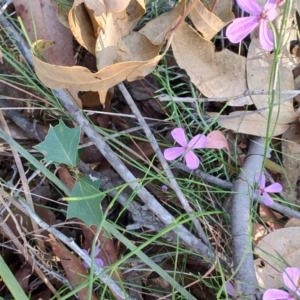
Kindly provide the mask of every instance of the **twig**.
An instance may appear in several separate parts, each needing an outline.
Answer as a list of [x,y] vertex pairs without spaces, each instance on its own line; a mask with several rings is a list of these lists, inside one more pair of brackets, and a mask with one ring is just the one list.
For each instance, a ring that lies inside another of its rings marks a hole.
[[[42,228],[53,234],[54,236],[67,245],[73,250],[90,266],[91,264],[91,260],[90,256],[85,253],[75,242],[72,238],[69,238],[59,231],[45,222],[38,216],[35,213],[29,206],[29,205],[20,198],[19,197],[19,202],[24,208],[30,217],[30,218],[34,219],[37,224]],[[112,280],[110,276],[105,274],[98,275],[104,271],[104,269],[96,264],[94,266],[94,272],[96,276],[99,276],[100,280],[104,283],[117,295],[122,299],[135,299],[125,295],[124,291]]]
[[[168,177],[170,184],[172,188],[175,192],[178,198],[184,209],[189,215],[193,215],[195,213],[189,204],[189,203],[180,188],[169,166],[164,157],[156,140],[144,119],[137,107],[131,96],[126,88],[123,83],[119,83],[118,86],[133,113],[136,117],[139,123],[142,127],[148,139],[148,140],[157,156],[165,172]],[[209,242],[197,218],[193,218],[193,223],[197,231],[199,236],[206,245],[209,245]]]
[[253,299],[251,300],[259,299],[259,295],[258,284],[254,267],[250,227],[251,221],[251,200],[252,188],[255,183],[255,174],[259,172],[262,168],[264,155],[264,140],[258,137],[253,137],[250,141],[249,149],[242,169],[237,180],[234,181],[232,189],[233,193],[230,212],[231,218],[232,245],[234,266],[236,273],[236,290],[241,294],[243,298],[238,297],[237,299]]
[[[178,169],[192,175],[205,181],[220,187],[226,190],[231,190],[233,186],[233,184],[224,180],[221,179],[208,174],[199,170],[191,170],[185,165],[181,163],[174,163],[174,168]],[[269,207],[277,211],[282,214],[291,218],[295,218],[300,219],[300,212],[295,210],[291,208],[276,202],[275,202],[270,206]],[[264,204],[264,201],[262,197],[258,197],[253,199],[252,200],[261,204]],[[274,184],[274,180],[268,179]]]
[[[45,135],[42,130],[38,127],[33,125],[34,124],[27,119],[20,113],[16,110],[12,110],[8,109],[10,110],[2,110],[4,114],[16,123],[19,127],[25,131],[27,135],[31,138],[38,139],[36,140],[41,141],[43,140]],[[6,108],[12,107],[11,106],[11,105],[8,101],[4,99],[0,99],[0,106]]]
[[[158,100],[162,102],[168,101],[181,102],[186,102],[190,103],[199,102],[224,102],[237,100],[246,96],[255,95],[267,95],[273,92],[265,91],[256,91],[246,90],[244,93],[236,96],[228,97],[207,98],[187,97],[172,97],[168,95],[164,95],[157,97]],[[280,91],[276,91],[273,93],[278,94],[286,94],[290,95],[289,97],[284,99],[290,99],[300,94],[300,90],[282,90]],[[281,102],[276,105],[283,103]]]
[[223,188],[227,190],[231,190],[232,186],[232,183],[225,181],[214,176],[208,174],[198,169],[196,170],[190,170],[186,165],[182,163],[177,162],[173,164],[174,168],[178,169],[194,176],[200,178],[205,181]]

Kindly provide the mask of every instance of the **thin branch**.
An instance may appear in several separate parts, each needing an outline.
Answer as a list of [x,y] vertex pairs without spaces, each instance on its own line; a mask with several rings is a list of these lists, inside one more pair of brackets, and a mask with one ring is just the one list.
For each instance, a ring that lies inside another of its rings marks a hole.
[[[163,102],[167,101],[182,102],[192,103],[197,102],[222,102],[233,101],[237,100],[246,96],[257,95],[268,95],[272,93],[273,92],[265,91],[256,91],[246,90],[245,92],[241,94],[236,96],[226,97],[206,98],[188,97],[174,97],[167,95],[162,95],[156,98],[160,101]],[[278,94],[285,94],[290,95],[284,99],[288,99],[284,101],[291,99],[300,94],[300,90],[283,90],[279,91],[276,91],[273,93]],[[276,105],[283,103],[281,102]]]
[[237,299],[245,299],[254,300],[259,298],[258,284],[254,267],[251,232],[251,200],[252,188],[255,183],[255,174],[260,172],[262,168],[264,155],[264,140],[258,137],[254,137],[250,139],[250,144],[246,159],[238,177],[234,182],[232,187],[233,195],[231,202],[231,209],[230,213],[231,217],[232,247],[234,267],[236,272],[235,278],[236,280],[236,290],[241,294],[243,298],[238,297]]
[[[38,216],[35,213],[29,206],[29,205],[20,198],[19,197],[19,202],[24,208],[30,217],[42,228],[53,234],[54,236],[67,245],[74,251],[91,267],[91,260],[90,256],[85,253],[75,242],[72,238],[69,238],[59,231],[45,222]],[[114,293],[122,299],[133,299],[135,298],[128,297],[120,287],[112,280],[110,276],[105,274],[98,275],[105,270],[97,264],[94,264],[94,274],[99,277],[101,281],[107,285]]]
[[[136,117],[139,123],[142,127],[148,139],[148,140],[157,156],[165,172],[168,177],[170,184],[172,188],[175,192],[179,200],[182,205],[184,210],[190,215],[196,214],[195,213],[189,204],[189,203],[180,188],[168,164],[165,159],[161,150],[155,138],[136,105],[131,96],[126,88],[122,82],[118,86],[133,113]],[[209,245],[209,242],[197,218],[193,218],[193,223],[197,231],[199,236],[206,245]]]
[[[231,183],[206,173],[199,170],[191,170],[185,165],[181,163],[174,163],[174,168],[178,169],[185,172],[186,173],[194,176],[212,184],[220,187],[226,190],[232,190],[233,184]],[[270,206],[269,207],[288,217],[300,219],[300,212],[281,204],[277,202],[275,202]],[[265,205],[262,197],[258,197],[251,200]],[[270,179],[271,183],[275,183],[273,182],[275,181]]]

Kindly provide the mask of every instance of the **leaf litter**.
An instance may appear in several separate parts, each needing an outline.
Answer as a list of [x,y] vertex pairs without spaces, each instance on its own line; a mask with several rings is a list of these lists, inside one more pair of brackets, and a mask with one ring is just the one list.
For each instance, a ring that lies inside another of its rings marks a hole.
[[[296,191],[299,177],[298,156],[298,138],[299,114],[291,95],[295,88],[293,71],[298,66],[297,51],[290,52],[290,42],[297,38],[293,15],[299,2],[294,2],[289,13],[284,20],[286,27],[283,38],[281,58],[275,66],[277,49],[270,53],[274,44],[268,33],[259,37],[255,31],[247,41],[246,37],[252,30],[252,24],[242,38],[234,29],[234,25],[244,21],[236,17],[231,8],[232,1],[182,1],[178,4],[170,0],[171,9],[164,11],[147,21],[146,15],[154,7],[141,0],[76,0],[64,11],[60,4],[32,5],[25,7],[23,1],[13,0],[15,10],[21,18],[30,39],[35,73],[44,85],[52,89],[69,89],[77,106],[89,109],[91,124],[99,127],[108,142],[110,130],[120,131],[120,141],[113,149],[139,179],[146,179],[145,185],[155,197],[169,208],[182,209],[172,193],[167,178],[154,178],[162,169],[155,156],[156,150],[131,118],[131,106],[115,86],[126,80],[144,117],[148,119],[170,165],[182,154],[189,168],[197,172],[199,168],[207,168],[207,157],[227,157],[219,164],[213,160],[208,171],[218,177],[216,168],[224,167],[228,176],[221,175],[223,179],[234,180],[238,171],[232,171],[231,162],[237,160],[239,164],[248,161],[233,156],[246,151],[233,139],[229,140],[226,133],[234,134],[238,140],[241,134],[263,137],[278,137],[272,141],[280,143],[282,157],[271,157],[264,165],[283,186],[284,194],[280,193],[281,203],[285,205],[283,198],[297,205],[299,201]],[[130,224],[133,206],[128,214],[126,208],[130,201],[123,208],[117,207],[114,197],[137,197],[124,186],[110,199],[105,192],[99,190],[100,181],[96,179],[100,171],[108,174],[113,187],[122,185],[119,175],[110,173],[114,166],[99,149],[89,145],[77,153],[78,144],[89,142],[78,126],[71,130],[72,122],[44,122],[49,132],[42,143],[29,147],[39,151],[38,155],[58,169],[59,179],[74,191],[64,198],[55,193],[54,184],[43,197],[57,199],[55,206],[46,201],[42,202],[46,207],[39,207],[40,197],[35,198],[35,214],[51,226],[57,222],[63,227],[66,219],[76,221],[70,228],[60,228],[66,236],[75,238],[88,257],[92,246],[106,268],[116,263],[118,268],[111,269],[113,281],[126,278],[121,270],[131,270],[137,260],[118,262],[118,256],[128,254],[120,245],[116,245],[106,228],[97,233],[98,227],[107,218],[122,225],[135,226],[137,232],[145,228],[157,231],[153,223]],[[260,205],[260,215],[253,223],[254,253],[259,257],[253,264],[260,290],[282,288],[287,281],[281,282],[282,271],[299,268],[297,258],[299,254],[295,242],[297,223],[288,228],[281,228],[292,220],[288,214],[278,217],[272,206],[279,198],[273,194],[282,191],[267,188],[281,185],[268,179],[268,186],[264,177],[264,184],[259,187],[261,194],[268,192],[268,206]],[[174,101],[164,104],[153,98],[156,91],[166,89],[163,84],[162,60],[173,55],[174,59],[166,64],[175,75],[172,90],[194,89],[189,98],[209,103],[197,108],[194,118],[190,118],[191,106],[178,104],[180,114],[174,120]],[[89,274],[76,254],[50,236],[44,240],[58,260],[55,265],[63,269],[69,285],[78,286]],[[6,209],[2,216],[15,236],[31,230],[29,221],[23,226],[28,214],[15,203],[15,208]],[[162,277],[153,280],[154,272],[135,273],[137,285],[156,288],[155,297],[164,296],[172,291],[170,282]],[[257,3],[262,11],[270,4],[274,6],[267,16],[276,25],[279,29],[284,15],[284,1],[268,0]],[[177,286],[179,293],[189,293],[189,299],[217,299],[213,289],[198,282],[193,290],[184,291]],[[31,266],[28,262],[15,276],[23,290],[27,293],[32,289],[33,276],[29,271]],[[156,265],[171,272],[178,268],[196,274],[193,263],[174,265],[172,261],[165,263],[161,261]],[[254,9],[256,1],[251,0],[245,11],[258,16],[254,23],[267,30],[267,22],[259,20],[261,13]],[[144,246],[143,250],[150,256],[163,249],[171,250],[171,244],[160,247],[154,244]],[[77,294],[80,299],[97,298],[96,290],[91,291],[85,286]],[[152,82],[151,93],[143,90],[143,80],[153,72],[157,80]],[[79,163],[89,164],[93,174],[82,176],[77,167],[79,157],[83,160]],[[60,284],[51,279],[48,289],[44,289],[45,294],[68,284],[59,276]],[[174,170],[177,179],[186,183],[193,194],[196,185],[188,182],[186,174]],[[269,95],[270,81],[275,69],[279,71],[271,90],[276,91],[273,98]],[[229,245],[225,233],[219,232],[220,245],[226,250]],[[238,39],[247,44],[242,55],[233,44]],[[9,58],[7,47],[0,48],[0,63]],[[82,52],[76,64],[73,56],[74,44]],[[162,124],[168,117],[172,124],[162,130],[155,122]],[[201,261],[196,260],[205,279],[208,271]],[[12,174],[3,167],[1,178],[7,181]],[[171,134],[181,147],[171,147],[173,141],[167,137]],[[113,289],[109,291],[118,299],[126,299]],[[202,126],[204,114],[211,117],[210,122]],[[27,139],[21,125],[17,123],[21,137]],[[0,230],[4,238],[11,238],[6,229]],[[194,138],[205,137],[205,142],[200,145]],[[174,128],[182,130],[181,135],[174,137]],[[44,257],[40,261],[47,266],[51,260]],[[243,8],[246,0],[238,0],[236,4]],[[137,289],[135,296],[144,294],[142,289]],[[133,231],[131,238],[142,241]],[[57,209],[63,211],[63,219],[56,213]],[[89,65],[85,59],[89,56],[94,59]],[[18,260],[19,265],[27,261],[24,257]],[[79,242],[78,230],[85,238]],[[19,136],[10,127],[14,139]],[[234,270],[226,267],[226,276]],[[222,35],[227,30],[229,42]],[[183,286],[188,285],[188,278],[184,278]],[[134,295],[124,287],[125,294]],[[139,203],[133,200],[132,205],[138,207]],[[215,197],[214,193],[208,192],[209,197]],[[142,170],[138,165],[149,166]],[[221,99],[207,102],[209,98]],[[8,158],[5,165],[13,163]],[[191,202],[194,210],[198,204]],[[98,110],[104,113],[95,116]],[[128,136],[126,131],[134,129]],[[139,86],[130,83],[141,82]],[[258,93],[248,94],[248,90]],[[91,233],[88,226],[94,229]]]

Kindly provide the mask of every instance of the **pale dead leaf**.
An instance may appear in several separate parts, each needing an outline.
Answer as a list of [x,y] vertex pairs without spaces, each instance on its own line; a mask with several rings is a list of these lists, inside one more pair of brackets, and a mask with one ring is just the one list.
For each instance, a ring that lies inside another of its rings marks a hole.
[[182,17],[185,9],[186,0],[182,0],[177,6],[147,23],[143,28],[139,30],[139,34],[140,33],[144,35],[155,45],[160,45],[165,42],[167,35],[175,26]]
[[[279,229],[267,235],[259,242],[254,251],[260,258],[255,261],[255,268],[259,286],[265,288],[278,288],[282,286],[282,271],[285,267],[290,266],[300,268],[300,262],[299,258],[300,252],[300,227],[291,227],[287,228]],[[264,262],[264,266],[260,267],[262,261]]]
[[125,36],[131,32],[133,28],[137,25],[138,21],[144,14],[146,10],[145,5],[145,0],[132,0],[127,7],[126,10],[118,13],[113,13],[113,17],[114,21],[119,28],[120,28],[122,32],[122,36]]
[[[51,88],[69,88],[73,87],[83,91],[95,91],[100,93],[100,100],[105,102],[105,97],[108,89],[127,79],[128,81],[140,79],[151,73],[162,56],[159,55],[147,61],[133,61],[117,63],[106,67],[96,73],[92,73],[86,68],[78,66],[70,67],[65,67],[52,65],[41,60],[34,55],[33,57],[36,73],[40,80],[47,86]],[[43,43],[45,41],[37,41],[32,48],[39,47],[35,44]]]
[[224,21],[222,22],[229,22],[235,17],[233,12],[232,11],[232,0],[225,0],[219,1],[213,0],[209,0],[208,2],[208,6],[212,12],[222,20]]
[[[253,38],[249,48],[247,60],[247,80],[249,89],[255,91],[269,91],[269,86],[270,78],[272,71],[273,56],[262,49],[258,39]],[[271,121],[283,124],[289,123],[299,118],[299,117],[295,112],[293,106],[293,99],[285,102],[272,108],[272,116]],[[288,66],[284,65],[285,60],[281,60],[279,67],[279,77],[277,80],[276,90],[294,90],[294,83],[292,71]],[[252,95],[251,97],[255,106],[259,109],[269,106],[270,99],[268,95]],[[287,96],[282,94],[276,94],[274,98],[274,102],[277,102]],[[266,110],[259,113],[267,119],[269,118],[269,110]]]
[[[173,53],[178,64],[181,68],[185,69],[193,84],[206,96],[210,98],[219,97],[231,97],[242,94],[248,89],[245,76],[246,72],[246,58],[240,56],[226,49],[221,52],[215,52],[214,44],[205,40],[194,30],[187,23],[183,23],[176,31],[172,44]],[[235,101],[233,101],[228,105],[236,106],[240,106],[253,103],[248,96],[246,96]]]
[[268,229],[267,231],[266,227],[261,224],[257,223],[254,223],[252,224],[253,228],[252,230],[253,242],[256,244],[265,236],[268,234]]
[[284,227],[286,228],[289,227],[300,227],[300,220],[295,218],[291,218],[285,225]]
[[263,204],[262,203],[259,207],[259,214],[261,218],[265,223],[269,225],[269,226],[272,230],[276,230],[284,227],[282,223],[279,222],[279,219],[275,214],[271,208]]
[[57,5],[57,16],[58,20],[61,24],[67,28],[70,28],[68,20],[68,11],[64,10],[61,5]]
[[104,0],[104,2],[106,6],[107,13],[116,13],[122,11],[126,9],[130,1],[131,0]]
[[[210,40],[229,22],[234,18],[234,15],[231,11],[231,19],[228,19],[225,21],[219,18],[219,17],[209,10],[207,8],[201,0],[198,0],[194,8],[190,13],[189,16],[197,30],[201,32],[205,40]],[[231,9],[231,3],[227,3],[227,7],[223,7],[226,11],[230,11]],[[223,2],[221,1],[216,1],[219,2]]]
[[0,51],[0,63],[3,64],[3,54],[1,50]]
[[103,16],[105,21],[105,7],[103,2],[99,1],[95,1],[75,0],[73,5],[68,15],[69,25],[74,37],[80,45],[89,51],[90,53],[95,54],[95,50],[96,40],[98,31],[102,27],[101,18]]
[[[253,114],[245,116],[242,115],[246,112],[240,111],[237,111],[229,114],[228,118],[223,116],[218,120],[218,124],[226,129],[230,129],[236,132],[265,137],[267,129],[268,124],[266,119],[258,113]],[[269,128],[268,136],[276,136],[281,134],[286,131],[289,127],[289,125],[283,124],[270,123]],[[206,113],[213,118],[217,118],[221,116],[216,113]],[[248,112],[252,111],[247,111]]]
[[158,55],[162,45],[157,46],[152,44],[145,36],[139,33],[134,31],[127,35],[123,37],[120,36],[118,31],[114,24],[112,17],[108,15],[107,20],[107,25],[110,30],[106,26],[105,31],[105,35],[101,32],[98,37],[96,45],[96,49],[97,69],[100,70],[105,67],[113,64],[121,62],[136,61],[146,61],[152,59]]

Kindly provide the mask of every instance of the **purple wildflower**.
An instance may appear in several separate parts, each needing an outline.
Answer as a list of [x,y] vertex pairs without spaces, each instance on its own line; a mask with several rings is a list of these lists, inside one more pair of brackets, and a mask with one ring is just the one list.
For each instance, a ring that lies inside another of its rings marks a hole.
[[273,21],[276,16],[276,11],[277,1],[273,0],[268,0],[262,10],[256,1],[257,0],[237,0],[238,5],[246,12],[252,16],[246,17],[238,18],[233,21],[228,27],[226,33],[229,40],[233,43],[238,43],[254,30],[259,25],[259,37],[262,48],[268,51],[273,50],[274,46],[274,40],[271,32],[268,26],[268,20]]
[[267,194],[270,193],[280,193],[282,190],[282,185],[278,183],[274,183],[266,187],[266,179],[265,175],[256,174],[255,177],[256,184],[257,182],[259,186],[259,189],[254,192],[254,196],[262,195],[264,202],[265,205],[270,206],[274,203],[273,199]]
[[[294,293],[298,296],[300,296],[300,269],[293,267],[287,267],[282,274],[282,276],[284,284],[290,291]],[[268,290],[264,292],[263,299],[264,300],[294,300],[297,298],[288,292],[278,289],[268,289]]]
[[[103,267],[104,264],[102,259],[98,258],[96,258],[100,252],[100,250],[97,246],[97,248],[95,248],[94,255],[94,261],[99,267]],[[83,264],[84,268],[88,269],[89,267],[87,263],[85,262],[83,262]],[[89,255],[88,251],[84,249],[82,249],[84,253],[85,252],[88,256]]]
[[162,191],[164,192],[168,190],[168,186],[164,185],[162,185],[161,188]]
[[236,295],[235,290],[233,284],[228,281],[226,281],[225,284],[225,290],[227,293],[229,295],[234,298]]
[[200,161],[198,157],[194,154],[193,149],[200,149],[205,147],[207,142],[206,136],[199,134],[195,136],[188,142],[185,132],[183,128],[176,128],[171,131],[172,138],[182,147],[177,147],[169,148],[164,151],[164,155],[165,159],[169,161],[177,159],[179,156],[184,155],[185,161],[188,168],[192,169],[196,169],[199,167]]

